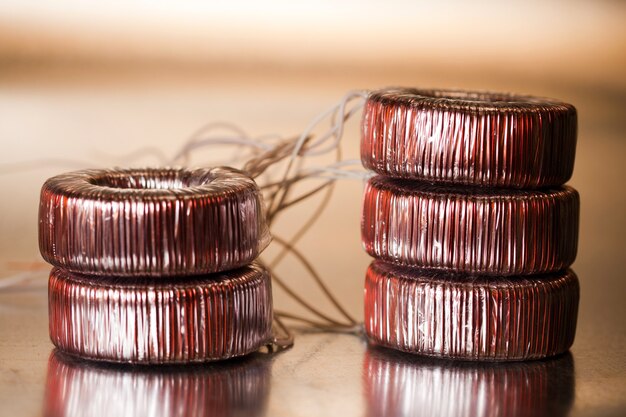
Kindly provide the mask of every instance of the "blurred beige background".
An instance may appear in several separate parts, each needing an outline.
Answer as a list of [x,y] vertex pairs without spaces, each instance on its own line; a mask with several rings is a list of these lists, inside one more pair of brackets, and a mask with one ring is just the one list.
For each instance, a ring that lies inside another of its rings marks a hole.
[[[626,117],[626,3],[613,1],[533,1],[468,3],[460,1],[429,3],[396,0],[382,4],[374,1],[316,2],[297,4],[285,1],[235,1],[213,6],[202,2],[108,2],[106,7],[68,0],[46,4],[33,1],[0,2],[0,186],[4,190],[0,205],[0,275],[9,275],[39,259],[36,239],[38,187],[48,176],[77,167],[159,164],[152,154],[128,159],[129,153],[150,146],[170,158],[195,129],[210,121],[235,122],[254,136],[272,133],[291,135],[301,132],[312,118],[339,100],[346,91],[396,85],[493,89],[555,97],[575,104],[581,112],[577,166],[572,184],[580,189],[583,201],[581,259],[595,251],[602,265],[614,265],[622,257],[625,198],[623,191]],[[369,262],[359,246],[359,227],[361,183],[344,182],[317,227],[304,240],[300,246],[341,292],[361,294],[361,272]],[[344,158],[358,158],[358,119],[350,121],[344,141]],[[274,231],[288,236],[314,204],[283,217]],[[355,314],[360,314],[360,296],[349,297]],[[192,163],[203,163],[201,156]]]
[[[339,100],[350,89],[373,89],[390,85],[500,90],[554,97],[573,103],[579,109],[579,140],[576,167],[572,183],[582,195],[581,241],[575,269],[581,278],[582,294],[579,333],[591,336],[578,339],[573,351],[577,360],[595,349],[593,338],[624,333],[626,276],[623,269],[626,201],[624,182],[626,171],[626,1],[415,2],[400,0],[377,2],[369,0],[336,2],[236,1],[216,5],[198,1],[122,2],[90,3],[66,0],[46,3],[31,1],[0,1],[0,278],[40,265],[36,237],[38,191],[45,179],[62,171],[89,166],[143,165],[159,163],[151,154],[129,160],[126,155],[150,145],[170,157],[194,130],[209,121],[231,121],[243,127],[253,136],[271,133],[294,135],[303,130],[312,118]],[[328,210],[299,245],[352,312],[360,317],[363,273],[369,261],[360,246],[359,229],[362,185],[357,181],[340,183]],[[604,404],[608,386],[619,385],[622,363],[607,362],[599,365],[577,365],[577,409]],[[301,269],[289,259],[281,273],[323,307],[328,307]],[[287,236],[313,208],[313,202],[281,217],[274,232]],[[345,158],[358,158],[358,118],[349,122],[343,144]],[[15,361],[49,352],[50,345],[23,347]],[[33,320],[33,333],[46,335],[44,309]],[[277,304],[286,311],[297,307],[278,291]],[[622,337],[606,342],[625,356]],[[586,378],[602,378],[606,384],[585,383]]]
[[[622,190],[626,93],[626,5],[622,2],[547,1],[485,2],[470,4],[465,2],[355,1],[338,2],[236,1],[216,5],[203,2],[108,2],[106,7],[68,0],[45,4],[34,1],[0,2],[0,186],[4,191],[0,206],[0,259],[5,265],[2,275],[11,274],[39,259],[36,238],[38,188],[47,177],[66,170],[88,166],[153,165],[160,162],[151,155],[130,159],[126,156],[149,145],[170,158],[195,129],[210,121],[228,121],[238,124],[253,136],[275,133],[287,136],[301,132],[312,118],[339,100],[346,91],[397,85],[492,89],[556,97],[574,103],[581,112],[577,167],[572,183],[580,189],[583,200],[581,256],[598,249],[598,239],[621,253],[625,196]],[[319,224],[300,245],[341,291],[361,293],[361,272],[369,262],[359,246],[360,183],[340,183],[339,190]],[[350,121],[343,144],[345,158],[358,158],[358,119]],[[282,217],[274,232],[288,236],[314,204]],[[608,256],[606,247],[597,255],[611,263],[622,256]],[[360,314],[360,297],[350,297],[355,314]]]

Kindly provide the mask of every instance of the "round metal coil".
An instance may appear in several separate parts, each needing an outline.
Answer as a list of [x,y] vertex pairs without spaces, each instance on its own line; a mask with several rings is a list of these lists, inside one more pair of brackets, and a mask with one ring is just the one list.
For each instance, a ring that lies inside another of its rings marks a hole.
[[269,237],[261,195],[255,182],[240,171],[228,168],[197,169],[193,170],[164,168],[160,169],[88,170],[59,175],[46,181],[41,192],[39,216],[39,245],[42,256],[49,263],[72,271],[98,275],[169,277],[202,274],[234,269],[247,264],[256,258],[269,242]]
[[362,241],[367,252],[374,257],[402,265],[470,273],[501,275],[521,275],[558,271],[571,265],[575,259],[577,250],[579,211],[579,194],[568,186],[555,189],[533,190],[505,190],[439,186],[405,180],[395,180],[378,176],[371,178],[365,188],[362,223]]
[[264,355],[256,355],[225,363],[148,367],[103,364],[79,360],[55,350],[49,357],[45,398],[45,416],[86,417],[107,415],[114,416],[186,417],[223,416],[261,416],[265,414],[270,390],[271,364],[270,358]]
[[422,355],[465,360],[496,361],[512,361],[544,358],[566,352],[574,341],[579,299],[579,286],[577,276],[570,270],[548,275],[507,279],[500,277],[455,275],[399,267],[375,260],[367,271],[365,289],[365,332],[374,344]]
[[384,416],[388,417],[413,415],[415,410],[419,410],[419,415],[450,417],[493,417],[568,416],[574,397],[574,362],[570,353],[549,360],[511,363],[484,363],[449,361],[426,358],[386,349],[371,347],[366,350],[363,366],[363,384],[368,406],[368,416]]
[[49,281],[49,326],[51,341],[62,351],[85,358],[101,361],[155,364],[199,362],[218,360],[244,355],[256,351],[271,340],[272,304],[270,274],[256,263],[242,268],[222,273],[181,279],[119,278],[93,277],[53,268]]
[[362,122],[361,158],[364,166],[383,175],[423,180],[440,183],[517,188],[531,188],[562,185],[571,177],[574,164],[577,133],[577,115],[575,106],[549,99],[498,93],[443,90],[426,90],[406,88],[390,88],[371,93],[365,105]]

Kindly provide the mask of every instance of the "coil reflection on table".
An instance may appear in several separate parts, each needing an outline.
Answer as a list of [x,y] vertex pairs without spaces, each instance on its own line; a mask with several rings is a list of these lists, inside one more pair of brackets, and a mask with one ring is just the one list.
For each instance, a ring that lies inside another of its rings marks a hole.
[[378,347],[369,347],[365,353],[363,369],[364,393],[367,403],[367,416],[425,416],[486,417],[505,416],[510,417],[533,416],[563,416],[568,414],[574,395],[574,362],[570,353],[549,360],[509,363],[483,363],[444,361],[415,356]]
[[55,350],[49,358],[48,366],[44,415],[48,417],[135,416],[165,417],[222,416],[261,416],[265,414],[270,391],[271,357],[260,354],[220,363],[185,366],[168,366],[155,368],[139,366],[116,365],[88,362],[73,358]]

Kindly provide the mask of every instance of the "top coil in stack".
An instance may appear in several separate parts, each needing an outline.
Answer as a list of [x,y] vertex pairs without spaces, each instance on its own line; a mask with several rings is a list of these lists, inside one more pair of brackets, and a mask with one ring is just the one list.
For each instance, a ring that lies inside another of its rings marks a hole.
[[47,262],[70,271],[94,275],[169,277],[203,274],[235,269],[252,262],[269,243],[269,236],[261,194],[255,181],[240,171],[230,168],[192,169],[158,168],[160,169],[86,170],[60,175],[49,179],[42,187],[39,214],[39,242],[41,254]]
[[382,175],[446,184],[517,188],[534,188],[563,185],[571,177],[574,163],[577,131],[577,111],[572,105],[548,99],[515,95],[445,90],[426,90],[406,88],[390,88],[371,93],[365,105],[362,126],[361,158],[364,166]]

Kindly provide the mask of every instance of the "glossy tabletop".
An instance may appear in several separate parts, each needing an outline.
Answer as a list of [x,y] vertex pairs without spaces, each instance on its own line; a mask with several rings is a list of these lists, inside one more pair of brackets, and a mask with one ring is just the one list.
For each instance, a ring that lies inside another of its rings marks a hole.
[[[28,273],[28,280],[0,289],[0,416],[92,416],[101,415],[192,416],[196,415],[341,416],[523,416],[593,416],[626,415],[626,275],[624,271],[626,214],[626,134],[626,95],[615,92],[583,90],[574,85],[530,88],[514,81],[484,83],[479,78],[463,81],[461,86],[510,90],[552,96],[574,103],[579,109],[579,137],[575,174],[570,184],[580,190],[582,205],[579,252],[573,268],[581,280],[581,299],[577,335],[570,353],[550,360],[502,364],[469,363],[433,360],[368,346],[358,328],[346,333],[321,332],[295,327],[295,347],[279,353],[260,352],[247,358],[203,366],[159,367],[106,366],[80,361],[54,352],[48,337],[46,281],[48,272],[37,253],[36,224],[38,191],[45,177],[84,165],[125,165],[124,155],[149,144],[171,154],[188,134],[207,120],[234,120],[257,134],[274,133],[294,134],[302,130],[309,120],[338,100],[345,91],[354,87],[393,84],[449,85],[452,80],[401,74],[394,78],[337,78],[333,83],[308,85],[304,91],[302,79],[252,79],[243,84],[223,73],[219,81],[200,75],[185,82],[137,79],[117,81],[32,84],[17,76],[2,87],[0,137],[11,153],[0,156],[3,167],[0,183],[4,191],[0,206],[2,233],[0,244],[1,278],[6,281]],[[347,181],[339,183],[325,213],[297,245],[347,309],[361,321],[364,275],[369,260],[361,246],[359,232],[362,181]],[[288,256],[275,271],[316,306],[337,318],[337,313],[298,262]],[[273,234],[289,238],[315,205],[310,202],[285,213],[273,227]],[[358,121],[349,123],[343,142],[346,158],[358,158]],[[307,313],[275,285],[275,306],[285,312]],[[264,255],[271,260],[278,250],[273,243]],[[132,163],[153,164],[147,155]],[[35,161],[28,165],[10,165],[20,161]]]

